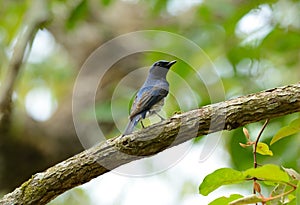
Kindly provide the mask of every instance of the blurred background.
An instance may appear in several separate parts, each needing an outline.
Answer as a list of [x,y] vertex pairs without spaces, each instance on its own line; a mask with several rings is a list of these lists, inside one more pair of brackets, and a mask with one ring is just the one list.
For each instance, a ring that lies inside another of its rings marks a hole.
[[[222,97],[213,100],[205,82],[189,64],[173,56],[158,52],[137,53],[121,59],[108,69],[99,85],[95,105],[95,112],[99,127],[107,138],[120,134],[126,125],[131,100],[133,95],[143,82],[151,64],[159,59],[178,60],[172,69],[173,73],[168,77],[171,94],[166,100],[163,112],[166,118],[178,111],[185,111],[227,99],[279,86],[299,82],[300,72],[300,2],[296,0],[264,0],[260,1],[226,0],[85,0],[54,0],[48,2],[47,8],[50,13],[49,19],[37,32],[26,54],[27,62],[22,66],[13,95],[13,110],[10,122],[0,128],[0,196],[11,191],[33,175],[83,150],[74,127],[72,115],[72,94],[76,78],[85,61],[98,47],[120,35],[145,29],[166,31],[178,34],[194,42],[203,50],[202,54],[190,52],[179,43],[168,39],[154,39],[153,44],[167,44],[171,50],[185,54],[190,62],[198,66],[196,71],[204,74],[208,67],[213,69],[222,83]],[[222,188],[205,197],[198,194],[198,186],[206,175],[218,168],[230,167],[240,170],[253,167],[252,150],[240,148],[239,142],[246,142],[240,128],[229,132],[224,132],[220,141],[216,136],[200,137],[173,150],[188,147],[181,158],[163,169],[156,164],[161,155],[141,162],[139,167],[146,172],[157,173],[147,176],[125,176],[117,172],[109,173],[99,177],[84,185],[70,190],[49,204],[206,204],[218,196],[228,196],[232,193],[251,194],[252,184]],[[0,87],[7,71],[7,66],[12,54],[15,43],[21,29],[25,27],[24,21],[34,1],[0,0]],[[299,170],[300,166],[299,134],[282,140],[271,146],[274,156],[259,156],[258,160],[260,164],[273,163]],[[298,117],[298,113],[276,119],[272,119],[264,133],[262,141],[269,143],[272,137],[279,129]],[[254,139],[263,122],[259,122],[246,126]],[[97,72],[97,66],[83,74],[88,89],[89,78]],[[91,107],[82,98],[82,105],[85,109],[85,120],[89,121]],[[216,140],[217,146],[203,158],[210,140]],[[193,97],[187,96],[183,88],[187,81]],[[120,83],[130,72],[134,72],[127,83]],[[129,46],[130,42],[122,42],[121,47]],[[181,107],[176,99],[184,99]],[[117,91],[119,98],[112,98]]]

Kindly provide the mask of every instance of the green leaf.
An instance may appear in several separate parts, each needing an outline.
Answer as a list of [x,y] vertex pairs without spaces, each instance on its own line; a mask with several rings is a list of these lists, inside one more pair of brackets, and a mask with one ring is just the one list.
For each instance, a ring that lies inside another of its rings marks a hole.
[[102,5],[107,6],[111,4],[111,0],[101,0]]
[[296,204],[300,204],[300,180],[297,185],[296,194],[294,195],[298,196],[296,198]]
[[154,15],[155,14],[159,14],[162,11],[166,9],[168,1],[166,0],[152,0],[151,3],[153,7],[152,11]]
[[213,191],[219,187],[223,185],[233,184],[242,182],[245,178],[245,177],[242,172],[229,168],[221,168],[206,176],[201,184],[199,188],[199,193],[205,196],[206,196]]
[[87,0],[82,0],[73,10],[70,15],[66,23],[66,27],[69,29],[73,29],[79,21],[84,19],[87,16],[88,12],[88,4]]
[[300,132],[300,118],[293,120],[289,125],[282,128],[278,131],[272,139],[270,143],[270,145],[271,145],[283,138],[287,137],[293,134]]
[[289,181],[289,177],[287,173],[281,170],[279,166],[271,164],[267,164],[263,166],[258,168],[252,168],[245,171],[244,174],[248,176],[248,178],[256,177],[257,178],[271,181],[280,182],[287,182]]
[[273,152],[269,149],[269,147],[266,143],[260,142],[259,142],[257,146],[257,151],[256,149],[257,153],[258,153],[262,155],[266,155],[273,156]]
[[262,202],[262,199],[256,195],[254,194],[241,198],[237,199],[229,203],[229,205],[235,205],[250,204],[256,203],[258,202]]
[[289,202],[291,202],[296,199],[296,196],[292,194],[289,194],[287,198]]
[[231,197],[223,197],[225,196],[216,199],[213,201],[208,204],[210,205],[229,205],[227,204],[235,200],[243,197],[242,195],[238,194],[233,194],[231,195],[229,196]]

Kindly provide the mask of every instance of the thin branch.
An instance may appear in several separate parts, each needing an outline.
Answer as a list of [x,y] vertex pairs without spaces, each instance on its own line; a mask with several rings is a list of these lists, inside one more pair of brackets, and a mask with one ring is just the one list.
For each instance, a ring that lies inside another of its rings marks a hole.
[[15,190],[0,200],[0,204],[45,204],[64,192],[74,187],[87,182],[96,177],[104,174],[115,168],[132,161],[151,156],[164,150],[178,145],[198,136],[223,130],[231,130],[255,122],[265,119],[271,119],[300,111],[300,82],[298,84],[277,88],[210,105],[181,114],[176,114],[169,119],[153,125],[134,133],[127,135],[122,138],[118,137],[103,142],[54,166],[41,173],[37,173]]
[[271,197],[273,196],[265,198],[262,197],[263,204],[264,203],[265,203],[269,201],[271,201],[275,199],[278,199],[284,196],[286,196],[291,193],[297,189],[297,186],[293,185],[292,188],[291,190],[290,188],[290,190],[278,195]]
[[17,42],[14,47],[13,53],[8,65],[6,77],[4,79],[3,85],[1,86],[0,101],[0,122],[1,124],[5,118],[6,120],[9,116],[11,111],[11,98],[15,83],[17,77],[23,62],[25,51],[27,46],[34,38],[36,32],[42,23],[48,20],[48,12],[46,2],[45,0],[35,0],[32,5],[31,9],[28,11],[26,20],[22,29],[18,36]]
[[266,120],[257,137],[255,142],[253,151],[254,159],[254,168],[257,168],[258,163],[257,162],[257,146],[261,136],[269,121],[269,119],[266,119]]
[[[269,121],[269,119],[266,119],[266,120],[259,133],[257,137],[254,145],[253,146],[253,152],[254,164],[254,168],[257,168],[258,163],[257,162],[257,146],[261,136]],[[255,186],[256,180],[254,177],[253,182],[253,194],[256,194]]]
[[[260,194],[260,196],[259,196],[262,200],[262,202],[263,204],[269,201],[276,199],[278,199],[291,193],[297,189],[298,188],[297,185],[294,184],[289,182],[281,181],[280,180],[278,181],[270,180],[272,181],[268,181],[270,182],[284,184],[290,186],[292,189],[288,191],[286,191],[286,192],[275,196],[265,197],[264,196]],[[250,181],[254,180],[259,181],[267,181],[264,179],[253,177],[249,177],[251,178],[247,178],[244,180]]]

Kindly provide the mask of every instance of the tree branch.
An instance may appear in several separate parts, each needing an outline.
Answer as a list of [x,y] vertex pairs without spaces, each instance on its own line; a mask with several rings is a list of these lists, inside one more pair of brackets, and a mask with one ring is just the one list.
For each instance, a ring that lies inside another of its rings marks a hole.
[[300,83],[296,84],[272,89],[261,92],[214,104],[205,106],[199,109],[180,114],[176,114],[169,119],[153,125],[127,136],[122,138],[118,137],[101,143],[58,164],[41,173],[38,173],[11,193],[6,195],[0,200],[0,204],[45,204],[62,193],[74,187],[82,184],[119,166],[135,160],[154,155],[166,149],[180,144],[200,135],[204,135],[223,130],[231,130],[255,122],[268,118],[270,119],[281,116],[300,111]]
[[28,43],[32,41],[36,32],[42,23],[48,20],[48,12],[46,2],[45,0],[35,0],[33,3],[32,8],[28,11],[26,20],[25,25],[22,29],[20,33],[16,43],[14,47],[13,53],[8,65],[6,77],[4,79],[3,85],[1,86],[0,101],[0,123],[7,119],[11,111],[11,101],[12,93],[18,73],[19,73],[23,60],[26,48]]

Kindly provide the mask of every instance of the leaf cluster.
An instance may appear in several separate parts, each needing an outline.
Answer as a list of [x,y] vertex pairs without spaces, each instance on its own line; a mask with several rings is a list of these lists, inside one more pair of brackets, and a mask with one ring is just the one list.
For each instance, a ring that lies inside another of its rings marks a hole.
[[[274,164],[266,164],[257,168],[256,153],[263,155],[273,156],[273,152],[269,148],[268,144],[262,142],[258,142],[260,136],[268,121],[267,120],[255,142],[251,141],[251,137],[248,130],[246,128],[242,129],[247,140],[246,144],[240,142],[240,146],[244,148],[251,146],[253,146],[254,160],[254,168],[247,169],[243,171],[239,171],[231,168],[221,168],[206,176],[199,187],[200,194],[206,196],[218,188],[225,185],[245,183],[253,179],[253,194],[247,196],[243,196],[239,194],[233,194],[228,197],[220,197],[211,202],[209,205],[223,205],[227,204],[234,205],[259,203],[271,205],[295,204],[299,201],[300,185],[300,175],[295,169],[281,167]],[[299,118],[292,121],[289,125],[282,128],[275,134],[271,141],[271,145],[286,137],[299,132],[300,124]],[[268,197],[265,197],[262,193],[261,184],[268,187],[273,187]]]

